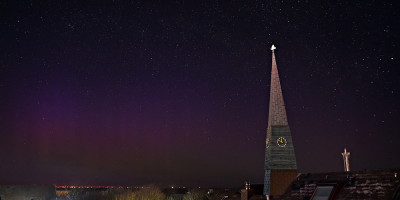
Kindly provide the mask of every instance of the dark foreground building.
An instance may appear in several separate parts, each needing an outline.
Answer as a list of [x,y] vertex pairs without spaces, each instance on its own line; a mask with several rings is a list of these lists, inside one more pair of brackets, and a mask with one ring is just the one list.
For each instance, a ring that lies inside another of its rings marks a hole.
[[301,174],[290,186],[286,192],[279,199],[302,199],[335,199],[339,200],[350,199],[374,199],[378,200],[393,199],[400,199],[399,188],[399,169],[395,170],[382,170],[372,171],[373,170],[362,171],[329,173]]
[[[394,170],[369,170],[349,172],[316,173],[301,174],[291,183],[283,194],[279,196],[274,196],[270,199],[277,200],[400,200],[400,179],[399,177],[400,169]],[[245,190],[242,190],[242,200],[247,200],[265,199],[265,196],[255,186],[253,191],[252,186],[247,193],[249,195],[244,195]]]

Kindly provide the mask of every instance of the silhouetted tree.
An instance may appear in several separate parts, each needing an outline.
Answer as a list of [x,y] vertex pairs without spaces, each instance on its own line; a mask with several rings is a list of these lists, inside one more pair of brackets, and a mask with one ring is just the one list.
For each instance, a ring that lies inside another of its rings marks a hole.
[[205,191],[198,190],[192,189],[193,190],[189,190],[188,193],[183,196],[183,200],[205,200],[206,198],[206,196]]
[[165,194],[163,193],[162,192],[160,188],[155,185],[152,184],[152,185],[143,186],[142,188],[135,192],[134,199],[137,200],[165,200],[167,199]]

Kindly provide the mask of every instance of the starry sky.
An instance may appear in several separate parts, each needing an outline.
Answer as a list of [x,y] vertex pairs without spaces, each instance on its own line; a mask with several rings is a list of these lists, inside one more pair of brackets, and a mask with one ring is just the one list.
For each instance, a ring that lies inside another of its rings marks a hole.
[[350,163],[351,170],[399,168],[400,72],[399,68],[400,36],[398,3],[387,1],[358,0],[349,2],[325,1],[160,1],[70,1],[62,0],[32,1],[0,1],[0,184],[31,184],[136,185],[156,183],[168,186],[241,187],[245,180],[262,183],[268,111],[272,44],[277,46],[275,53],[298,165],[300,173],[343,171],[342,152],[344,148],[351,152]]

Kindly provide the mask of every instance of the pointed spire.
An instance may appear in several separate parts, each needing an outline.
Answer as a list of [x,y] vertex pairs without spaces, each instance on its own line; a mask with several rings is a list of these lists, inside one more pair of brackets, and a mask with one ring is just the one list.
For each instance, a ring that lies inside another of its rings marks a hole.
[[288,125],[285,107],[281,88],[278,71],[276,63],[274,51],[276,48],[273,44],[271,48],[272,52],[272,61],[271,80],[270,101],[269,109],[269,113],[268,126],[283,125]]
[[346,172],[350,171],[349,162],[350,152],[347,152],[346,148],[345,148],[343,153],[341,153],[343,157],[344,163],[344,169]]

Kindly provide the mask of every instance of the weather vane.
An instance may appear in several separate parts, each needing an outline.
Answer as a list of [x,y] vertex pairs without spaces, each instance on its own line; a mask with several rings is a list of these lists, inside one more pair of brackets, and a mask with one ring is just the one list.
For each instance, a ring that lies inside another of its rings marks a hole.
[[277,48],[273,45],[271,47],[272,52],[273,51]]

